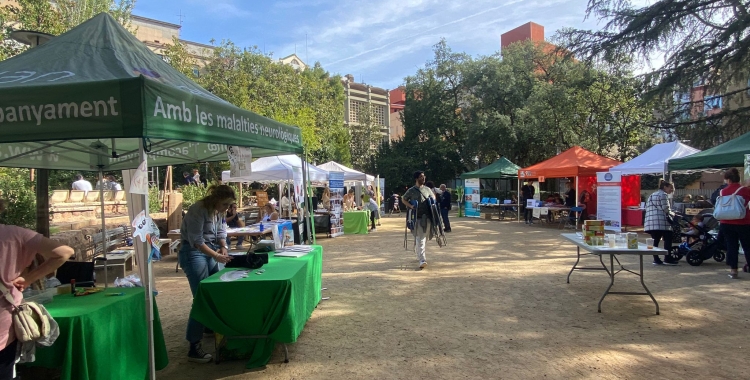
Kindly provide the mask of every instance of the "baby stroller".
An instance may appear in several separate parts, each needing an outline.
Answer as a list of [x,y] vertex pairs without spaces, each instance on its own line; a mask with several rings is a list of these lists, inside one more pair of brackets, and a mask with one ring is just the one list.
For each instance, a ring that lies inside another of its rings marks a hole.
[[400,197],[399,195],[394,193],[390,198],[389,196],[388,206],[388,210],[389,216],[393,214],[394,213],[399,213],[400,215]]
[[701,221],[697,224],[693,222],[693,216],[679,215],[674,220],[681,225],[682,229],[680,236],[683,241],[680,245],[674,246],[670,252],[670,256],[675,260],[679,260],[684,256],[689,264],[693,266],[699,266],[706,260],[713,258],[715,261],[720,262],[724,261],[726,256],[725,249],[716,238],[709,232],[717,227],[719,222],[714,218],[712,209],[705,209],[700,211],[696,218]]

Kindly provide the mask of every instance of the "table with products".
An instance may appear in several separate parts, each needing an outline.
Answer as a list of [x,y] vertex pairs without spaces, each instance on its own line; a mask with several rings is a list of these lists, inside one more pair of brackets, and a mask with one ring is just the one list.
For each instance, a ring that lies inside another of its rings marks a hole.
[[[84,296],[75,297],[71,294],[56,295],[52,302],[44,305],[59,326],[60,335],[51,347],[37,347],[35,362],[22,365],[30,367],[60,368],[62,380],[125,380],[129,379],[142,380],[148,378],[149,360],[148,332],[144,288],[109,288],[101,292]],[[168,361],[165,344],[158,311],[154,302],[154,336],[155,366],[157,370],[166,368]],[[107,296],[114,293],[125,293],[120,296]]]
[[193,302],[191,317],[217,333],[217,361],[229,358],[250,358],[245,367],[250,368],[260,367],[268,363],[276,343],[294,343],[321,299],[322,246],[310,246],[312,250],[300,257],[280,257],[273,253],[269,253],[269,262],[259,269],[227,268],[201,281]]
[[[643,256],[660,255],[666,254],[666,250],[656,247],[650,249],[644,244],[638,243],[638,249],[630,249],[622,247],[611,248],[605,245],[599,246],[592,246],[587,244],[583,239],[581,234],[575,233],[565,233],[560,235],[577,246],[577,259],[567,277],[567,283],[570,283],[570,275],[576,270],[602,270],[607,272],[610,277],[610,284],[604,292],[601,297],[598,304],[598,312],[601,312],[601,303],[608,294],[631,295],[648,295],[652,300],[656,307],[656,314],[659,315],[659,306],[656,300],[650,291],[645,285],[643,277]],[[646,292],[624,292],[610,291],[614,283],[615,275],[623,271],[628,272],[639,276],[641,285]],[[615,256],[617,255],[633,255],[638,256],[639,262],[639,272],[632,271],[624,267]],[[578,265],[582,256],[581,249],[587,252],[582,254],[598,255],[601,267],[583,267]],[[605,255],[609,255],[610,267],[608,268],[601,258]],[[614,262],[617,261],[619,269],[615,272]]]
[[347,211],[343,212],[344,234],[367,234],[369,229],[370,219],[370,210],[362,210],[360,211]]

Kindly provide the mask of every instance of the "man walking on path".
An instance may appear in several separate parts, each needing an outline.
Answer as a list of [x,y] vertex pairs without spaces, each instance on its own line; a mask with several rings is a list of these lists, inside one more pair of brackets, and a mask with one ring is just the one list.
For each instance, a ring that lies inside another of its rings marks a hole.
[[522,186],[521,190],[522,196],[522,204],[521,206],[524,210],[524,218],[526,224],[533,224],[533,218],[532,209],[527,207],[527,200],[533,199],[535,191],[534,187],[531,180],[527,180],[526,185]]
[[[428,202],[428,198],[432,197],[434,201],[434,194],[432,190],[424,185],[426,178],[423,171],[417,171],[412,175],[415,181],[415,185],[407,190],[402,197],[402,202],[407,208],[416,212],[416,222],[412,232],[416,238],[415,247],[415,251],[420,264],[419,266],[422,270],[427,265],[425,247],[428,236],[431,240],[432,226],[432,222],[431,217],[432,213]],[[418,205],[416,207],[411,204],[410,201],[417,201]]]
[[447,189],[445,184],[441,184],[440,187],[441,193],[439,205],[440,207],[442,219],[444,226],[444,232],[451,232],[451,228],[448,214],[452,207],[451,193]]

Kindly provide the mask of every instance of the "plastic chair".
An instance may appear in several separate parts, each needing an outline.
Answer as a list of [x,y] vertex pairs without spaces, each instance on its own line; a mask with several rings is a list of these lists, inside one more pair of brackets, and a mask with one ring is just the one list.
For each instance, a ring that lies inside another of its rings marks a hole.
[[485,205],[489,203],[489,198],[482,198],[480,202],[480,205]]
[[560,217],[560,228],[564,229],[570,227],[577,231],[577,222],[579,218],[580,213],[583,211],[583,207],[572,207],[567,217]]
[[492,205],[497,205],[498,203],[498,199],[496,198],[490,198],[489,203]]

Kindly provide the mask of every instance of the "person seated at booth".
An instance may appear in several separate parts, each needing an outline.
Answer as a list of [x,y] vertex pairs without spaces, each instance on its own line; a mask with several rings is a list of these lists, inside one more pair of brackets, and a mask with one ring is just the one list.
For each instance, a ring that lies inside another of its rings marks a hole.
[[279,215],[276,211],[274,206],[270,203],[266,203],[262,210],[262,214],[260,218],[261,222],[265,222],[277,220],[279,219]]
[[[225,217],[225,221],[228,227],[233,228],[237,228],[244,227],[245,225],[244,221],[241,219],[237,209],[237,204],[233,202],[227,210]],[[238,236],[236,246],[237,249],[241,249],[245,238],[244,236]]]

